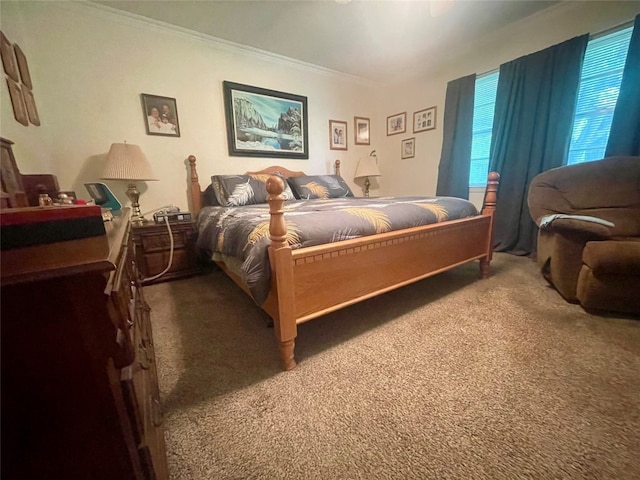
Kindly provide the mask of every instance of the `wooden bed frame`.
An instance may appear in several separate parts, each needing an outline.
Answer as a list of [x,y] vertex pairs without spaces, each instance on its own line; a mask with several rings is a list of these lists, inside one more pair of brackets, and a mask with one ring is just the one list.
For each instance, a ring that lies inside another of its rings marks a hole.
[[[492,252],[493,220],[497,196],[499,174],[492,172],[489,176],[482,213],[478,216],[379,234],[306,248],[292,249],[285,240],[287,231],[283,212],[284,197],[280,195],[284,187],[282,179],[275,175],[267,180],[268,201],[271,215],[269,256],[272,275],[269,295],[262,307],[273,320],[280,353],[281,365],[284,370],[291,370],[297,365],[294,354],[297,325],[336,310],[431,276],[474,260],[479,260],[481,278],[488,278]],[[195,155],[188,158],[190,165],[190,188],[192,207],[194,216],[208,203],[199,183]],[[277,166],[272,166],[258,172],[247,172],[247,174],[282,174],[287,177],[306,175]],[[230,271],[224,263],[218,262],[219,266],[248,294],[247,288],[236,274]],[[336,159],[336,172],[339,176],[340,161]]]

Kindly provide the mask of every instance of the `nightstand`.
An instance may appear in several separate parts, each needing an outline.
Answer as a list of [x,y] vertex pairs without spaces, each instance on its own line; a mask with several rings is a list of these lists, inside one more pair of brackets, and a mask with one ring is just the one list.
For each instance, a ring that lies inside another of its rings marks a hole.
[[[142,225],[132,226],[132,235],[136,261],[139,270],[143,278],[153,277],[163,271],[168,266],[170,255],[170,240],[166,223],[158,224],[149,222]],[[190,276],[200,273],[197,255],[195,249],[196,233],[193,221],[181,221],[177,222],[169,222],[174,240],[174,247],[172,265],[168,272],[155,280],[143,281],[145,285]]]

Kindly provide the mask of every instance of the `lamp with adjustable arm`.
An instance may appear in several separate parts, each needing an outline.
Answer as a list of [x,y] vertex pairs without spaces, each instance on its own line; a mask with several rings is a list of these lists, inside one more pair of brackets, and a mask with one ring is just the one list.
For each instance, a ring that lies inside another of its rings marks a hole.
[[107,158],[107,164],[104,172],[101,178],[107,180],[125,180],[129,182],[128,188],[126,193],[132,204],[132,213],[131,222],[134,224],[141,224],[147,221],[141,213],[139,201],[140,193],[137,188],[135,182],[138,181],[157,181],[149,163],[146,157],[138,145],[125,143],[113,143],[110,148]]
[[371,183],[370,177],[380,177],[381,174],[378,168],[376,150],[372,150],[369,156],[359,160],[355,174],[354,179],[360,179],[364,178],[364,196],[369,198],[369,191]]

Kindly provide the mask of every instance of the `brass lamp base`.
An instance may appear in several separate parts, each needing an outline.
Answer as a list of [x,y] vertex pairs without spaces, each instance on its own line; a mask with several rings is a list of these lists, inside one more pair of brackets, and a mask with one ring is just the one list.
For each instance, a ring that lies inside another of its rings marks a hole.
[[365,177],[364,184],[364,194],[365,198],[368,198],[369,196],[369,191],[371,183],[369,179],[369,177]]
[[141,215],[139,200],[140,193],[137,189],[136,184],[130,183],[126,192],[127,197],[130,199],[132,207],[131,223],[135,225],[140,225],[148,221]]

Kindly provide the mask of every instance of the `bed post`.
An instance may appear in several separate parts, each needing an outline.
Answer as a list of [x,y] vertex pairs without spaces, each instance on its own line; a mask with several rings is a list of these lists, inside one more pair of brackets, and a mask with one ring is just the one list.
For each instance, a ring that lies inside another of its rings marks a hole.
[[341,161],[338,159],[336,159],[335,162],[335,174],[340,177],[341,175],[340,169]]
[[192,205],[192,212],[194,216],[201,210],[202,206],[202,195],[199,183],[199,180],[196,168],[196,158],[193,154],[188,157],[188,161],[190,165],[190,193]]
[[493,240],[494,218],[497,200],[497,195],[500,175],[496,172],[489,172],[483,205],[482,214],[487,215],[491,217],[490,224],[490,233],[488,241],[486,257],[480,259],[481,278],[486,279],[489,275],[489,267],[493,252]]
[[269,230],[271,242],[269,253],[272,269],[272,275],[275,275],[278,301],[278,318],[274,320],[274,329],[279,345],[281,364],[283,370],[291,370],[297,365],[294,357],[295,339],[297,335],[297,328],[295,316],[293,272],[291,249],[287,241],[287,229],[283,213],[283,206],[285,198],[282,194],[284,187],[282,178],[275,176],[270,176],[266,183],[266,188],[269,194],[267,200],[269,204],[270,216]]

